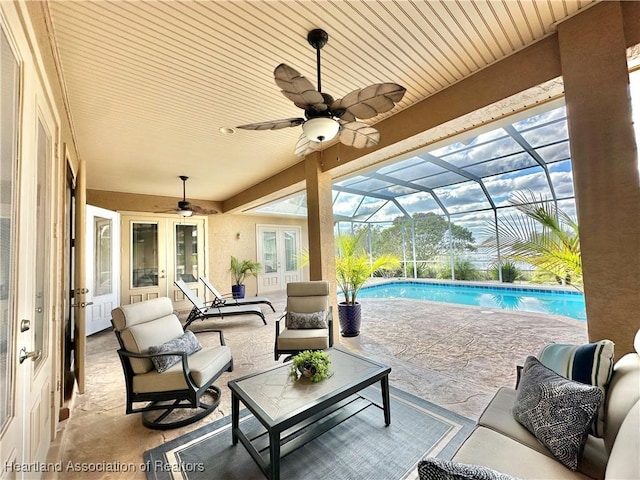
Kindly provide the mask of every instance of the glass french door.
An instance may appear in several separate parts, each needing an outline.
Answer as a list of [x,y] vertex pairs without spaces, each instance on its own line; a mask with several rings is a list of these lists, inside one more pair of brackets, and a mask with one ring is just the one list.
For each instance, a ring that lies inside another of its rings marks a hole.
[[85,313],[86,335],[90,335],[111,327],[111,311],[119,305],[119,274],[120,264],[119,260],[120,224],[119,213],[90,205],[86,205],[86,231],[85,235],[86,247],[86,275],[85,279],[87,291],[85,298],[87,306]]
[[121,304],[129,304],[164,296],[171,298],[176,309],[190,309],[191,305],[173,283],[177,280],[184,280],[194,292],[203,298],[204,294],[199,276],[206,275],[205,260],[206,217],[196,216],[185,218],[129,214],[122,214],[122,235],[123,255],[121,260],[122,278],[122,287]]
[[300,267],[301,233],[300,227],[284,226],[258,225],[256,234],[258,258],[264,268],[258,278],[258,292],[263,293],[271,291],[283,290],[288,282],[298,281],[302,280],[302,271]]
[[53,375],[53,360],[57,353],[53,341],[56,323],[57,301],[61,292],[58,281],[59,259],[54,253],[57,245],[52,232],[59,219],[59,200],[56,188],[60,179],[59,160],[55,154],[59,128],[50,108],[51,103],[40,83],[33,75],[33,69],[23,68],[29,61],[30,45],[17,28],[12,30],[8,25],[19,26],[20,16],[15,4],[0,2],[0,108],[2,115],[0,122],[0,463],[3,467],[0,478],[23,477],[13,469],[15,465],[32,465],[45,461],[51,441],[56,387]]

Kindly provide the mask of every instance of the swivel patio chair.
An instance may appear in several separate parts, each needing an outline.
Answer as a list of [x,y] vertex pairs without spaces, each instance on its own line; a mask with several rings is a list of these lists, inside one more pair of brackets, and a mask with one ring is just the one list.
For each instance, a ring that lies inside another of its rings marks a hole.
[[[287,305],[284,313],[276,322],[274,357],[276,362],[282,354],[287,354],[287,359],[291,356],[305,350],[323,350],[333,346],[333,328],[332,309],[329,298],[329,283],[325,281],[311,281],[307,282],[292,282],[287,284]],[[280,332],[280,323],[284,319],[284,328]]]
[[[170,429],[190,424],[213,412],[220,402],[221,390],[212,384],[224,371],[233,371],[233,362],[230,350],[225,344],[223,332],[215,329],[201,330],[196,333],[213,332],[218,333],[220,345],[202,347],[192,331],[184,332],[180,321],[173,311],[173,306],[170,298],[162,297],[138,303],[118,307],[112,310],[112,322],[120,347],[118,354],[124,371],[126,390],[126,413],[142,413],[142,424],[151,429]],[[140,402],[146,402],[145,406],[135,406]]]
[[179,280],[174,282],[176,286],[180,289],[185,296],[193,305],[193,307],[187,318],[184,328],[186,330],[192,322],[199,319],[203,320],[211,318],[218,318],[222,319],[226,316],[243,315],[254,314],[259,316],[265,325],[267,325],[265,317],[260,308],[254,305],[241,305],[235,306],[215,305],[215,304],[208,306],[194,293],[184,281]]
[[238,298],[228,297],[232,294],[221,294],[211,283],[205,276],[200,276],[200,279],[204,285],[210,292],[214,296],[214,300],[212,301],[212,305],[230,306],[239,305],[255,305],[264,304],[269,305],[274,313],[275,309],[269,299],[265,297],[258,297]]

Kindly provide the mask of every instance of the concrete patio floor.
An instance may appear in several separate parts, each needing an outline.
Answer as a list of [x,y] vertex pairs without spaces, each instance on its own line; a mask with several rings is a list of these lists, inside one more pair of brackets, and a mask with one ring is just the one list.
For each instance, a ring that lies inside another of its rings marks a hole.
[[[391,366],[390,384],[476,421],[498,387],[515,385],[515,365],[522,363],[527,355],[534,354],[547,342],[582,343],[587,341],[586,324],[570,318],[413,300],[362,299],[363,324],[360,336],[351,338],[337,337],[342,347]],[[285,292],[268,294],[276,309],[276,314],[265,308],[267,327],[255,316],[237,316],[218,321],[195,322],[192,328],[222,328],[234,358],[234,371],[223,375],[216,383],[222,390],[222,399],[218,410],[199,422],[180,429],[165,431],[148,430],[140,424],[139,414],[125,415],[125,387],[114,333],[105,331],[89,337],[86,362],[87,381],[85,394],[76,396],[71,414],[54,446],[57,457],[48,460],[79,464],[131,464],[130,471],[109,473],[63,472],[56,478],[145,479],[146,475],[140,468],[144,451],[230,414],[230,393],[226,385],[229,380],[276,365],[273,359],[274,324],[286,302]],[[203,344],[214,344],[218,335],[202,334],[198,337]]]

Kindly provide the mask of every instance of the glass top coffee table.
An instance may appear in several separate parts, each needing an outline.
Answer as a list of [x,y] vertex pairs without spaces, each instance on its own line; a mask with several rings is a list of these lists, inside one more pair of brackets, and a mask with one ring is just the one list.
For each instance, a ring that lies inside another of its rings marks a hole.
[[[336,348],[326,350],[331,360],[330,371],[333,375],[329,378],[315,384],[304,378],[298,380],[290,375],[291,362],[266,371],[245,376],[228,382],[232,395],[232,439],[234,446],[240,441],[268,478],[279,480],[281,458],[367,407],[378,406],[357,393],[380,380],[385,426],[391,423],[390,412],[388,375],[392,371],[390,367]],[[252,432],[243,432],[240,428],[239,415],[241,401],[264,427]]]

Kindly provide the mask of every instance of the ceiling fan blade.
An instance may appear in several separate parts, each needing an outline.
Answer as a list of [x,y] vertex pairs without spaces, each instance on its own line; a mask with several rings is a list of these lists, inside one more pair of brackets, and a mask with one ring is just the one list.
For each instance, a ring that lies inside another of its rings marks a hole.
[[299,126],[303,124],[305,120],[302,118],[289,118],[287,119],[282,119],[262,122],[238,126],[235,128],[250,130],[275,130],[290,127],[294,127]]
[[366,124],[359,122],[349,122],[341,125],[341,127],[338,138],[341,143],[358,148],[365,148],[374,146],[378,144],[380,136],[379,132],[374,128]]
[[213,209],[206,208],[191,204],[191,210],[192,210],[194,214],[203,215],[210,215],[219,213],[217,210]]
[[295,155],[299,157],[303,157],[308,154],[313,152],[319,150],[321,144],[317,142],[310,141],[303,132],[300,137],[296,145],[295,150]]
[[317,91],[311,82],[294,69],[285,64],[279,64],[274,71],[274,76],[276,84],[281,88],[281,92],[298,107],[302,109],[306,109],[311,106],[317,111],[325,111],[328,107],[321,93]]
[[354,121],[350,118],[367,119],[390,110],[403,98],[406,88],[394,83],[383,83],[372,85],[349,93],[344,97],[333,102],[331,106],[331,110],[345,109],[346,111],[341,118],[346,121]]

